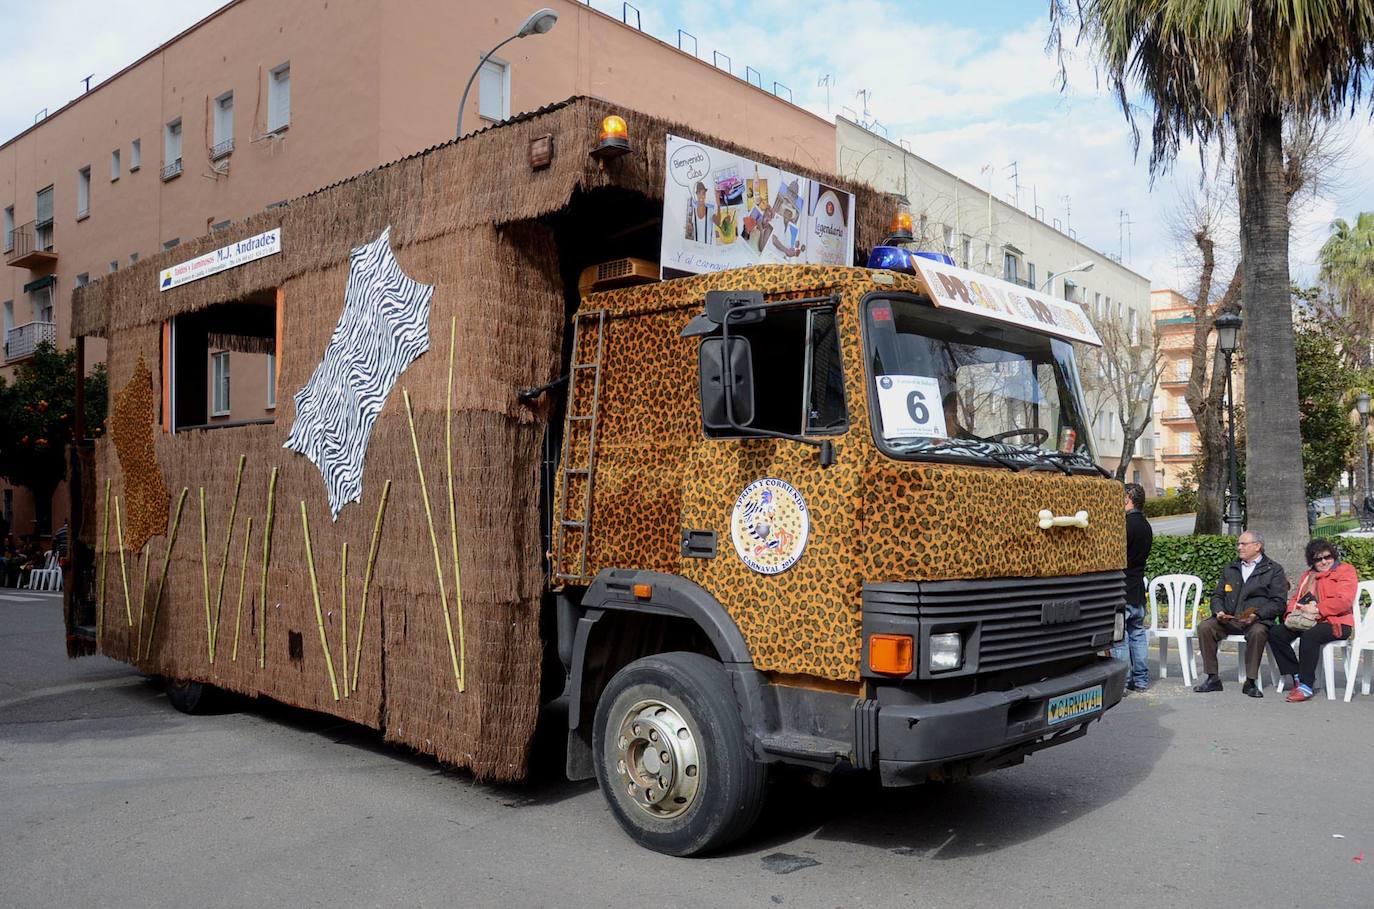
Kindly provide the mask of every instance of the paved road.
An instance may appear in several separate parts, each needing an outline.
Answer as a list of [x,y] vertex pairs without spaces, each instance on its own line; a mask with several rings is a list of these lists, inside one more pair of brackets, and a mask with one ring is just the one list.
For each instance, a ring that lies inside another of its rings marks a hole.
[[1156,535],[1166,535],[1175,536],[1192,535],[1195,524],[1195,514],[1173,515],[1150,518],[1149,521],[1153,530]]
[[548,777],[524,786],[489,786],[383,744],[368,730],[280,706],[246,703],[234,712],[189,718],[173,711],[157,687],[127,667],[102,658],[64,659],[57,599],[0,593],[0,903],[7,907],[419,906],[970,907],[1009,906],[1360,906],[1374,903],[1374,804],[1368,768],[1374,745],[1374,698],[1296,705],[1244,698],[1233,683],[1221,695],[1192,695],[1173,676],[1114,710],[1083,740],[1034,756],[1026,765],[958,785],[882,791],[852,782],[818,791],[796,783],[777,786],[761,828],[751,840],[715,859],[671,859],[638,849],[617,830],[594,787]]

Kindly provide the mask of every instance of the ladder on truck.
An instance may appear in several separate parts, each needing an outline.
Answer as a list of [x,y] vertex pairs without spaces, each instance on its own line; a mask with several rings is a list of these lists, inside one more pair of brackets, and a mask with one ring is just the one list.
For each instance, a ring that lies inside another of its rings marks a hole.
[[593,580],[588,574],[588,557],[602,361],[607,320],[605,310],[578,311],[573,320],[573,341],[566,407],[567,416],[560,460],[558,501],[555,521],[556,540],[552,555],[552,574],[557,581],[579,583]]

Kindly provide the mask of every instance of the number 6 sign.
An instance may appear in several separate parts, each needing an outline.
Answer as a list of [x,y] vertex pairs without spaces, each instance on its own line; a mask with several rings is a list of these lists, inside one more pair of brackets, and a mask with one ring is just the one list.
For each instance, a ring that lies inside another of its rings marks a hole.
[[888,438],[946,438],[947,430],[938,380],[932,377],[896,375],[877,376],[876,387],[884,434]]

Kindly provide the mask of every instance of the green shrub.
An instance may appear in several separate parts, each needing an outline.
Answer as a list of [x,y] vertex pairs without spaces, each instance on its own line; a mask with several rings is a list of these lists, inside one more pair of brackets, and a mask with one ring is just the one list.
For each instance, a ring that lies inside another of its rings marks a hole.
[[1190,489],[1185,488],[1176,493],[1145,500],[1144,512],[1147,517],[1156,517],[1179,514],[1195,513],[1197,504],[1196,493]]

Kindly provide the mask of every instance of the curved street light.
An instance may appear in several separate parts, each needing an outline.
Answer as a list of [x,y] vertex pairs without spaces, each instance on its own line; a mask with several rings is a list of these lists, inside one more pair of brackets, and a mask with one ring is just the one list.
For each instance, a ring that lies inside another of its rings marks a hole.
[[462,121],[467,98],[471,87],[482,67],[501,47],[513,40],[535,34],[544,34],[551,30],[558,19],[558,15],[553,9],[541,8],[527,18],[516,33],[505,39],[483,55],[467,81],[458,109],[455,138],[462,138]]
[[1090,260],[1078,264],[1064,271],[1056,273],[1051,273],[1038,290],[1042,293],[1051,286],[1055,279],[1071,273],[1084,272],[1091,271],[1095,266],[1095,262]]

